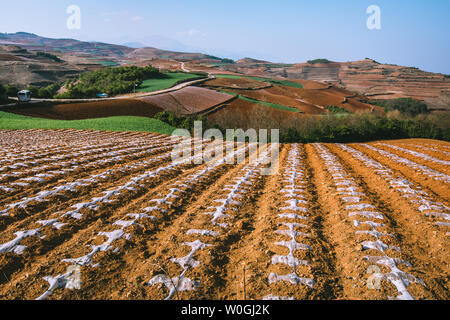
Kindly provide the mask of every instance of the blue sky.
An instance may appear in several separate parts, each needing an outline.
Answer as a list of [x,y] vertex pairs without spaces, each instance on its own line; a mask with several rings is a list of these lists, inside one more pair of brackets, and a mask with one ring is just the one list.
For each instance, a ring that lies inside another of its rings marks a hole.
[[[123,1],[91,0],[26,0],[22,1],[2,1],[0,16],[0,32],[26,31],[49,37],[59,37],[115,43],[138,42],[165,49],[188,51],[198,51],[236,59],[247,56],[278,62],[301,62],[316,58],[326,58],[337,61],[350,61],[369,57],[381,62],[418,67],[427,71],[450,74],[450,0],[340,0],[305,1],[301,0],[229,0],[225,1],[205,0],[180,0],[176,1],[132,0]],[[66,27],[67,7],[74,4],[81,8],[81,30],[70,30]],[[381,30],[370,30],[365,26],[369,15],[365,11],[371,5],[378,5],[381,9]]]

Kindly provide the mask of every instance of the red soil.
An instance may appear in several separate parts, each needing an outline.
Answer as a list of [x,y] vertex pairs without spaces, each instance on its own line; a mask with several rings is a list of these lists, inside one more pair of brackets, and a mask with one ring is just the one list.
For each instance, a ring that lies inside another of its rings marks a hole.
[[33,105],[21,108],[13,107],[5,109],[5,111],[28,116],[64,120],[74,120],[115,116],[135,116],[152,117],[157,113],[164,110],[150,103],[142,101],[130,99],[121,99],[119,100],[107,100],[98,102],[63,104],[56,105],[42,104]]
[[197,87],[187,87],[170,93],[169,93],[141,98],[140,100],[150,103],[162,109],[171,111],[180,114],[194,114],[205,111],[211,108],[224,103],[234,98],[230,95],[203,88]]

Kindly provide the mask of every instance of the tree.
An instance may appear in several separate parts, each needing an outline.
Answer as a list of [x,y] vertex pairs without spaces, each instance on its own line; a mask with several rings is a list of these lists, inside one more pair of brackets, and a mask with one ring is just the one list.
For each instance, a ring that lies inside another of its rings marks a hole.
[[8,85],[6,86],[5,87],[7,96],[10,97],[16,97],[18,92],[19,91],[17,87],[12,85]]
[[3,85],[0,85],[0,101],[5,101],[7,100],[6,89]]

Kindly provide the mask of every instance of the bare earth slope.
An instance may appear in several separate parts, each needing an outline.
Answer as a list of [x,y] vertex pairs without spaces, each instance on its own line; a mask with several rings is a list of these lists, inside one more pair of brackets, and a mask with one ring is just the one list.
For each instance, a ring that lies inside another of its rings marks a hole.
[[169,93],[141,98],[139,100],[145,101],[162,109],[174,112],[177,114],[194,114],[202,112],[231,100],[234,96],[203,88],[197,87],[188,87]]

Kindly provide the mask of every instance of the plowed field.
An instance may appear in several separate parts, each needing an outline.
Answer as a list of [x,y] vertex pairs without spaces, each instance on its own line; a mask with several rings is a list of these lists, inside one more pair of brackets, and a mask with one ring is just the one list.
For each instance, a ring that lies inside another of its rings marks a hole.
[[[260,146],[258,156],[254,157],[249,145],[242,146],[206,165],[196,153],[175,163],[171,158],[171,150],[178,144],[192,145],[199,151],[208,148],[212,141],[175,141],[172,137],[147,133],[64,130],[0,131],[0,299],[449,299],[450,172],[450,143],[430,140],[406,140],[353,144],[301,144],[281,145],[275,174],[263,175],[272,154],[270,146]],[[240,164],[229,163],[239,153],[250,160]],[[233,143],[223,142],[229,148]]]

